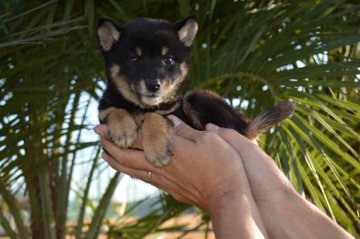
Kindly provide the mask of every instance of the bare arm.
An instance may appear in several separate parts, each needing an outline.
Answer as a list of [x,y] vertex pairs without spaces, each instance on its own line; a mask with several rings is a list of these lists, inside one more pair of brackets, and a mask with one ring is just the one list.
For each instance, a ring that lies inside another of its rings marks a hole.
[[315,206],[300,196],[293,188],[289,181],[270,157],[255,144],[233,130],[225,129],[212,125],[208,125],[207,130],[216,133],[233,147],[241,157],[249,181],[250,187],[266,228],[269,238],[325,238],[329,239],[348,238],[354,238],[349,234]]

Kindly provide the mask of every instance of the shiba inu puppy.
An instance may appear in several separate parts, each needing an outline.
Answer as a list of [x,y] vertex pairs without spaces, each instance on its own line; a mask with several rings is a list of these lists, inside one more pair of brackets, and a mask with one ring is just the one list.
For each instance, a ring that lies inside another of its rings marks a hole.
[[192,92],[183,97],[179,93],[180,89],[186,78],[190,64],[189,57],[192,43],[198,30],[198,25],[195,17],[191,16],[173,24],[167,21],[159,19],[141,18],[130,21],[121,26],[109,19],[105,18],[100,19],[97,28],[97,36],[100,49],[104,58],[107,77],[107,86],[99,105],[99,121],[108,125],[110,138],[121,147],[130,147],[134,142],[140,131],[143,137],[143,147],[146,158],[153,164],[159,167],[167,165],[170,161],[173,151],[170,135],[173,128],[172,124],[165,116],[169,114],[174,114],[196,129],[203,130],[206,123],[213,123],[223,127],[234,129],[251,139],[256,138],[267,128],[291,116],[295,106],[292,101],[285,101],[260,114],[253,120],[246,118],[243,114],[232,109],[221,97],[210,91],[202,90]]

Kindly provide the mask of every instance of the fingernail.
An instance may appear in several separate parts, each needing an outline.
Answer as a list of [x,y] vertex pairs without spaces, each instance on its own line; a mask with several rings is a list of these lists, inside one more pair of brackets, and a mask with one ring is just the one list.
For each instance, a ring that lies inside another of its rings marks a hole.
[[98,125],[93,129],[96,134],[100,135],[100,128],[99,130],[100,126],[101,125]]
[[208,123],[205,128],[206,130],[212,132],[216,132],[219,128],[220,127],[216,125],[211,123]]
[[175,128],[181,124],[182,122],[179,118],[173,115],[168,115],[170,116],[167,116],[172,122]]

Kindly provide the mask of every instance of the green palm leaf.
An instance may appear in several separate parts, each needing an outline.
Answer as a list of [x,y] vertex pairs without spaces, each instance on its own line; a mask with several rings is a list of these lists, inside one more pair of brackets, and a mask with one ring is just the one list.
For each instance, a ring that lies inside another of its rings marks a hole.
[[[113,191],[120,177],[115,176],[101,199],[91,203],[90,189],[106,166],[98,162],[99,148],[95,139],[90,137],[94,123],[88,120],[94,110],[90,110],[101,94],[105,77],[102,60],[98,53],[93,32],[97,17],[108,16],[122,23],[132,18],[145,16],[167,19],[173,21],[194,13],[199,17],[199,33],[193,47],[191,72],[184,91],[197,88],[208,88],[221,94],[235,107],[251,117],[280,100],[290,98],[298,104],[294,117],[283,124],[272,129],[262,138],[260,144],[274,159],[300,193],[312,201],[355,236],[359,236],[360,144],[360,79],[360,62],[359,41],[360,5],[350,0],[292,1],[283,0],[265,1],[201,1],[195,2],[186,0],[170,1],[91,1],[87,0],[45,1],[0,1],[0,192],[1,196],[0,205],[5,210],[0,213],[0,222],[11,238],[28,237],[29,231],[38,238],[55,237],[62,238],[72,230],[65,225],[69,220],[69,195],[75,193],[80,201],[75,232],[78,238],[84,235],[92,237],[106,231],[102,225],[109,225],[109,234],[140,238],[152,233],[187,229],[185,224],[164,229],[158,229],[167,219],[180,215],[187,207],[165,197],[157,200],[161,205],[133,223],[113,225],[108,221],[106,212]],[[31,212],[26,208],[20,208],[17,203],[19,194],[29,196],[28,206],[32,209],[28,223],[25,215]],[[90,169],[86,173],[87,180],[77,182],[77,168],[85,165]],[[99,205],[91,224],[86,223],[89,218],[85,213],[89,205]],[[209,222],[204,215],[204,221],[198,225],[201,229]],[[14,220],[15,226],[8,222],[9,214]],[[132,215],[130,208],[124,217]],[[80,157],[86,151],[86,159]],[[84,231],[88,224],[90,230]]]

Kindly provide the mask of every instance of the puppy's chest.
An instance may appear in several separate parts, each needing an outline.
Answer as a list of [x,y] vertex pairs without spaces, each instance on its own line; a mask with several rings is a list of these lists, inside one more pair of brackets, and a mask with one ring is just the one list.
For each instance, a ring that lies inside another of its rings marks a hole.
[[160,115],[164,115],[165,116],[173,113],[182,108],[182,98],[177,98],[179,99],[169,102],[161,103],[160,105],[145,109],[141,109],[141,111],[145,113],[147,112],[151,112],[156,113]]

